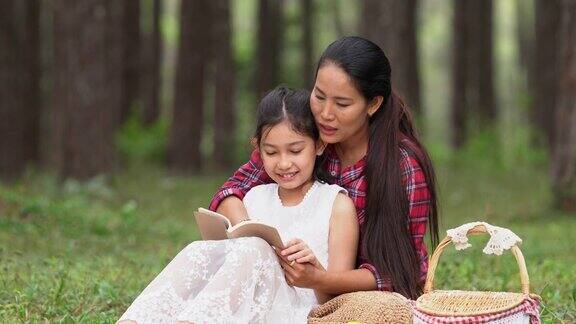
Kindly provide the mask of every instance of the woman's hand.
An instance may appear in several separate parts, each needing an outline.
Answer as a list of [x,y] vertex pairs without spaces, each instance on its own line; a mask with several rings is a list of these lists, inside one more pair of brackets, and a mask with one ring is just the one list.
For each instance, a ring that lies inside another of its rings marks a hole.
[[309,263],[315,266],[321,265],[320,264],[313,252],[302,239],[293,239],[286,243],[286,247],[284,250],[280,251],[280,255],[286,260],[293,266],[295,262],[300,263]]

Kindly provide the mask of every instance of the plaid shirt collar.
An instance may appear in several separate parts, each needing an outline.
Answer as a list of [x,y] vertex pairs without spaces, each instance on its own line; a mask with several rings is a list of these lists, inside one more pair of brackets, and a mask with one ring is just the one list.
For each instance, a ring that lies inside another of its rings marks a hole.
[[342,170],[342,164],[340,159],[337,154],[334,145],[328,145],[324,153],[327,155],[327,170],[331,176],[335,178],[337,183],[342,186],[349,184],[354,181],[359,179],[363,174],[364,169],[366,165],[366,155],[352,165],[347,167]]

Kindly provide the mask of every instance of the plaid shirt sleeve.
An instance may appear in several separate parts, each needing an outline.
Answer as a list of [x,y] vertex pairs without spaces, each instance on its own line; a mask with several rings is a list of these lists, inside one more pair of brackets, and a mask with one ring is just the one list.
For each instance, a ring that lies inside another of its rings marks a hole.
[[[425,281],[428,268],[428,255],[426,246],[424,242],[428,219],[428,214],[430,206],[430,196],[424,173],[421,169],[416,159],[405,150],[400,148],[401,158],[400,164],[403,182],[405,186],[409,202],[409,217],[408,222],[409,230],[420,264],[420,279],[422,283]],[[369,270],[374,276],[376,280],[378,290],[385,291],[393,291],[392,283],[389,277],[381,275],[377,270],[375,266],[369,263],[362,263],[359,268],[363,268]]]
[[245,195],[251,188],[261,184],[269,183],[272,181],[267,174],[264,169],[258,150],[254,150],[251,155],[250,160],[239,168],[222,186],[214,195],[209,206],[210,210],[215,211],[224,199],[230,196],[235,196],[242,200]]
[[393,291],[392,283],[389,277],[380,275],[375,266],[369,263],[364,263],[359,266],[360,269],[366,269],[370,271],[373,275],[375,277],[377,286],[377,290],[384,291]]

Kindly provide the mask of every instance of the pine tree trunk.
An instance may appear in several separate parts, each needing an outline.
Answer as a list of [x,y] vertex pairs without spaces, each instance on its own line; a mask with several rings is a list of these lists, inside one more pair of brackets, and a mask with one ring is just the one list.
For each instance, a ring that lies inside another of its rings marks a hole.
[[140,10],[140,0],[125,0],[121,2],[123,6],[123,29],[124,63],[124,91],[122,97],[122,102],[121,123],[125,122],[132,110],[139,99],[140,91],[141,56]]
[[568,212],[576,212],[576,0],[564,0],[561,4],[561,25],[559,63],[562,67],[559,82],[558,95],[555,119],[555,135],[552,150],[551,177],[556,206]]
[[302,39],[303,67],[302,75],[305,80],[305,87],[311,88],[312,84],[314,81],[314,75],[313,44],[313,27],[314,5],[312,0],[301,0],[302,26]]
[[201,145],[203,132],[204,112],[205,68],[208,61],[208,48],[210,43],[211,15],[209,0],[198,0],[194,1],[182,1],[180,9],[180,33],[176,74],[175,98],[170,135],[168,146],[168,165],[173,171],[196,172],[200,170],[202,162]]
[[332,17],[334,24],[336,38],[339,39],[345,36],[344,25],[342,15],[341,5],[340,1],[330,1],[329,3]]
[[215,168],[222,171],[230,169],[234,167],[235,139],[236,117],[234,91],[235,87],[235,78],[233,54],[231,34],[231,23],[230,0],[215,0],[212,4],[214,8],[214,17],[213,40],[215,52],[215,72],[214,76],[215,82],[214,144],[213,159]]
[[257,46],[256,65],[256,95],[258,99],[274,87],[277,86],[281,59],[280,59],[282,35],[282,1],[276,0],[260,0],[259,3]]
[[40,44],[39,39],[39,2],[31,0],[21,1],[3,1],[0,5],[0,60],[0,134],[0,178],[8,180],[16,179],[22,172],[28,164],[37,162],[39,153],[39,123],[40,95],[39,80],[40,76],[39,63]]
[[468,111],[473,112],[477,112],[478,121],[480,127],[485,127],[491,125],[496,122],[497,112],[493,80],[493,33],[492,29],[493,23],[493,0],[469,0],[468,15],[467,23],[470,27],[472,41],[468,50],[472,61],[469,67],[469,71],[471,102]]
[[534,92],[533,90],[534,78],[534,54],[535,48],[534,44],[535,40],[534,34],[535,32],[534,1],[524,0],[516,0],[515,5],[517,23],[516,26],[516,37],[518,41],[518,57],[520,65],[526,76],[526,90],[531,96]]
[[123,58],[122,33],[117,32],[122,28],[122,7],[118,2],[111,0],[55,0],[53,4],[54,12],[54,90],[51,117],[53,163],[60,176],[84,179],[112,170],[115,161],[114,136],[120,122],[123,82]]
[[466,137],[467,129],[466,119],[467,113],[467,103],[466,96],[467,80],[466,76],[467,62],[467,49],[469,41],[469,35],[468,26],[466,23],[466,18],[467,0],[454,0],[453,13],[452,34],[453,38],[452,43],[452,93],[451,112],[452,146],[458,149],[463,145]]
[[[491,126],[496,122],[497,108],[493,79],[493,42],[492,27],[493,7],[492,0],[454,0],[453,45],[452,103],[451,112],[451,117],[453,133],[452,144],[454,148],[460,148],[466,140],[468,135],[477,130]],[[472,126],[476,126],[473,130]]]
[[143,79],[143,121],[145,125],[150,125],[156,122],[160,115],[160,101],[161,79],[160,66],[161,68],[162,40],[160,30],[160,20],[162,12],[161,0],[153,0],[152,19],[152,27],[151,31],[147,37],[143,52],[145,57],[146,63],[143,69],[145,75]]
[[416,35],[417,0],[406,0],[402,1],[388,0],[363,0],[362,17],[360,29],[363,35],[380,46],[384,51],[390,62],[392,70],[392,85],[413,111],[419,112],[421,107],[420,90],[420,78],[418,66],[418,49]]
[[537,75],[534,86],[535,92],[534,104],[532,111],[532,119],[533,123],[546,140],[543,144],[551,149],[554,139],[553,129],[555,110],[557,106],[558,86],[558,76],[561,71],[557,56],[559,50],[559,38],[561,9],[560,5],[561,1],[536,0],[536,28],[535,75]]

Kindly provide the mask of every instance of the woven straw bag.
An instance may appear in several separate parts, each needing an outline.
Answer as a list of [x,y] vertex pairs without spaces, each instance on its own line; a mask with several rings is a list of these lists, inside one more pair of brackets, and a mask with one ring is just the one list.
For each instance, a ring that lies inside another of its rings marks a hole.
[[412,309],[408,299],[397,293],[376,291],[365,291],[343,294],[325,303],[314,308],[308,316],[308,323],[314,324],[319,323],[325,324],[332,323],[412,323]]
[[[448,236],[438,245],[431,258],[423,295],[414,302],[414,323],[540,323],[538,310],[540,299],[538,295],[530,294],[528,274],[522,252],[516,244],[511,247],[511,251],[515,257],[520,271],[521,293],[502,292],[444,290],[433,290],[434,277],[439,258],[445,247],[451,243],[452,239]],[[468,231],[467,235],[487,234],[488,232],[485,225],[477,225]]]

